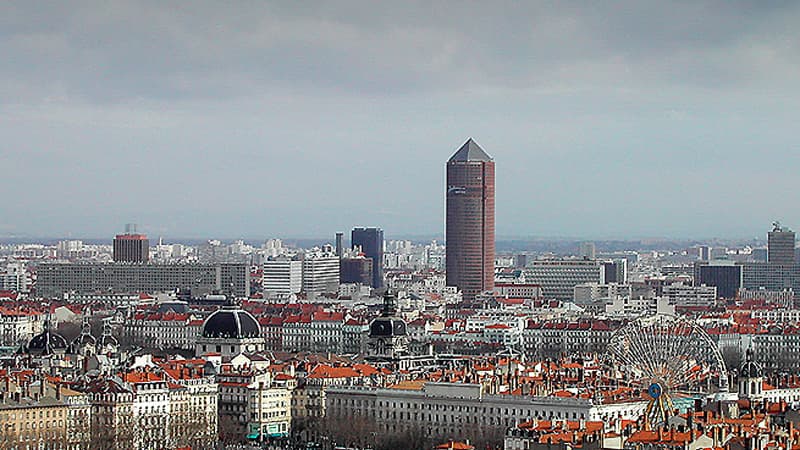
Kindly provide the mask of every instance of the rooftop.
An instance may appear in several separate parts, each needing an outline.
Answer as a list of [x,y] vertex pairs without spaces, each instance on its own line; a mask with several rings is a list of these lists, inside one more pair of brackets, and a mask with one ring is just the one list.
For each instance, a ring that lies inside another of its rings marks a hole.
[[470,137],[462,146],[449,160],[448,162],[477,161],[492,161],[492,158]]

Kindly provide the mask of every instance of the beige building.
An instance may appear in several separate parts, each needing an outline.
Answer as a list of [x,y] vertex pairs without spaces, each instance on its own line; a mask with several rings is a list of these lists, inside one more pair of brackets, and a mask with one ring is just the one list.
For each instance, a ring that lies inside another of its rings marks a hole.
[[42,380],[31,382],[26,378],[6,377],[0,389],[0,442],[0,448],[67,448],[68,439],[67,434],[69,419],[69,405],[63,401],[59,391],[52,386]]

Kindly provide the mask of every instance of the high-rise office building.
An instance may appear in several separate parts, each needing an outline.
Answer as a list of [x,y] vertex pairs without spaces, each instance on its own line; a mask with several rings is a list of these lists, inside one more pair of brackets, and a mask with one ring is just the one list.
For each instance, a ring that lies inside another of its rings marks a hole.
[[732,261],[726,261],[699,261],[694,264],[694,282],[695,286],[699,286],[703,285],[717,287],[717,296],[729,299],[735,298],[739,290],[743,284],[743,266]]
[[780,222],[773,222],[773,230],[768,233],[768,262],[779,264],[794,264],[795,260],[795,232],[785,227],[781,227]]
[[470,138],[447,162],[446,203],[446,269],[447,285],[460,288],[465,301],[471,301],[481,292],[494,289],[495,233],[495,164],[492,158]]
[[341,232],[336,232],[335,235],[335,249],[336,255],[340,258],[344,257],[343,256],[343,233]]
[[340,280],[340,259],[331,251],[306,253],[302,261],[302,289],[305,293],[313,295],[317,294],[338,292]]
[[127,224],[125,233],[116,235],[113,241],[113,260],[116,262],[132,262],[141,263],[149,261],[149,241],[146,235],[138,233],[136,224]]
[[596,259],[596,247],[594,242],[582,242],[580,245],[580,256],[585,259]]
[[351,233],[351,244],[353,248],[360,247],[365,256],[372,259],[372,280],[370,285],[376,289],[382,288],[384,283],[383,278],[384,234],[381,228],[373,228],[355,227]]
[[265,294],[277,296],[286,296],[301,292],[302,288],[302,268],[303,262],[288,256],[280,256],[276,257],[271,257],[263,263],[262,287]]

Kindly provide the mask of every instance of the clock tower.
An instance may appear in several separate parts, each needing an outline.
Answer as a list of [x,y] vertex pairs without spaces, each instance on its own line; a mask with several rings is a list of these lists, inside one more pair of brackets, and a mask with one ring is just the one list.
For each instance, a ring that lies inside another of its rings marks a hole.
[[387,289],[384,295],[384,302],[382,314],[371,322],[369,329],[368,349],[371,356],[379,358],[396,359],[402,356],[408,356],[408,338],[406,324],[402,319],[396,316],[396,299],[395,295],[392,291]]

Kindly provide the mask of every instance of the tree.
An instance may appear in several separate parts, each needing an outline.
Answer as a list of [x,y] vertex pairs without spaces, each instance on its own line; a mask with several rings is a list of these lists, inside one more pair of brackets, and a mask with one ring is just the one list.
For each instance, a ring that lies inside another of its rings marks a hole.
[[243,427],[235,417],[229,414],[219,414],[218,433],[219,440],[224,443],[238,443],[243,441]]

